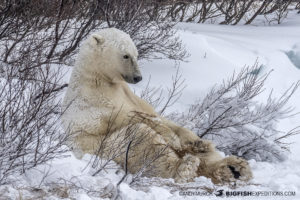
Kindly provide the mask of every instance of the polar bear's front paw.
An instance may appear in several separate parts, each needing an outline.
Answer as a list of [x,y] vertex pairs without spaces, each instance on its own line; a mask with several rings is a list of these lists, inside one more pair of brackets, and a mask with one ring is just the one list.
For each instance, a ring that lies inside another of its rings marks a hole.
[[193,153],[205,153],[211,151],[211,143],[207,141],[203,140],[202,140],[198,139],[200,140],[186,142],[185,146],[184,147],[185,150],[188,150],[188,152]]
[[249,181],[252,177],[252,173],[249,165],[247,161],[241,158],[235,156],[231,156],[222,160],[217,168],[213,173],[213,179],[214,177],[216,183],[234,182],[238,180],[245,181]]
[[197,176],[197,170],[199,166],[200,162],[199,158],[196,157],[189,154],[186,154],[182,159],[180,164],[177,169],[175,176],[175,181],[179,183],[183,183],[194,180],[192,179]]

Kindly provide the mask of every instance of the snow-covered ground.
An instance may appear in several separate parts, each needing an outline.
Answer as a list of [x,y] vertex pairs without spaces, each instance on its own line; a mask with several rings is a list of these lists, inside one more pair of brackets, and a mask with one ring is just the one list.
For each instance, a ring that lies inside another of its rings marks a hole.
[[[263,66],[264,71],[274,70],[266,83],[266,92],[258,97],[260,101],[265,101],[267,92],[274,88],[273,94],[279,96],[293,83],[300,80],[299,62],[300,58],[300,14],[292,13],[286,21],[280,25],[264,26],[228,26],[201,24],[182,23],[177,26],[179,34],[188,51],[191,55],[186,62],[180,63],[180,72],[185,80],[186,87],[181,98],[170,110],[184,111],[189,105],[202,96],[213,86],[230,76],[234,70],[239,71],[243,66],[253,65],[256,61]],[[120,185],[120,191],[124,199],[216,199],[215,194],[220,193],[220,190],[231,191],[265,192],[269,191],[288,192],[296,192],[296,196],[270,196],[266,193],[260,193],[262,199],[300,199],[300,158],[298,154],[300,150],[300,136],[294,136],[289,142],[294,142],[291,146],[291,153],[286,161],[279,163],[270,163],[249,161],[255,178],[248,184],[235,187],[213,185],[208,178],[200,177],[193,183],[182,185],[175,184],[172,180],[152,179],[145,179],[138,185],[130,186],[125,182]],[[106,187],[106,191],[113,189],[112,185],[116,184],[122,177],[124,172],[122,170],[112,169],[105,171],[93,178],[92,169],[86,166],[90,159],[88,154],[81,160],[77,160],[71,153],[67,153],[65,158],[54,160],[46,166],[40,166],[19,177],[15,177],[16,180],[13,185],[0,187],[0,194],[5,194],[0,199],[26,199],[30,197],[34,199],[101,199],[99,192],[101,188]],[[142,90],[146,85],[151,74],[151,86],[169,87],[172,81],[172,76],[177,72],[172,60],[157,60],[150,62],[141,60],[141,68],[144,79],[141,83],[132,87],[137,91]],[[296,116],[287,120],[280,122],[279,127],[283,132],[300,125],[300,117]],[[300,112],[300,90],[290,99],[290,105],[295,107],[295,112]],[[185,192],[198,192],[196,196],[180,196],[180,189]],[[256,196],[247,197],[238,196],[233,199],[260,199]],[[211,196],[200,196],[200,192],[213,192]],[[59,188],[56,183],[60,183]]]

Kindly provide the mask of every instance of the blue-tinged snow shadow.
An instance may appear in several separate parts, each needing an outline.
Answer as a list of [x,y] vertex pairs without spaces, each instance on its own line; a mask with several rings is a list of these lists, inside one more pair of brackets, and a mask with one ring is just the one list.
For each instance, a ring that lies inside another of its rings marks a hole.
[[265,64],[264,66],[263,64],[261,65],[257,68],[251,71],[250,74],[254,75],[258,75],[262,73],[262,72],[265,68]]
[[295,66],[296,67],[299,69],[300,69],[300,47],[298,44],[297,46],[293,46],[295,47],[291,50],[287,52],[285,52],[285,53],[290,60]]

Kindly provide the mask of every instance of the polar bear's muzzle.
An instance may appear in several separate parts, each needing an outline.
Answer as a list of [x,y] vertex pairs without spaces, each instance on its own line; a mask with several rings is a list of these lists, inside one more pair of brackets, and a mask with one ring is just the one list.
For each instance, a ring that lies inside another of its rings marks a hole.
[[131,59],[131,64],[127,70],[125,70],[125,73],[122,73],[123,78],[126,82],[130,83],[135,84],[141,81],[142,80],[142,76],[137,63],[136,59],[129,57],[131,58],[130,61]]
[[141,74],[135,74],[137,75],[129,76],[123,76],[124,80],[129,83],[135,84],[141,81],[142,79],[142,78]]

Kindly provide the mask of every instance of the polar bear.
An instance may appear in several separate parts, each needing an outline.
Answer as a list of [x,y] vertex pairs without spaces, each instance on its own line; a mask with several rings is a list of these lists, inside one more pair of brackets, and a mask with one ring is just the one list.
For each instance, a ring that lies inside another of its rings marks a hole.
[[248,163],[243,159],[233,156],[222,158],[211,142],[201,139],[188,129],[181,127],[159,115],[152,106],[134,94],[130,89],[127,83],[135,84],[143,79],[137,62],[138,52],[135,45],[128,34],[114,28],[107,28],[91,35],[82,45],[69,82],[69,86],[64,98],[63,104],[64,112],[62,119],[63,126],[68,134],[72,135],[70,144],[75,154],[80,159],[84,153],[95,154],[105,158],[109,158],[122,165],[125,163],[130,173],[145,172],[147,168],[151,168],[146,176],[157,176],[165,178],[173,178],[177,182],[186,182],[191,181],[198,176],[205,176],[211,178],[214,183],[224,183],[239,180],[248,181],[252,176]]

